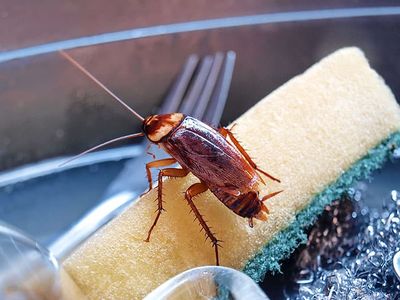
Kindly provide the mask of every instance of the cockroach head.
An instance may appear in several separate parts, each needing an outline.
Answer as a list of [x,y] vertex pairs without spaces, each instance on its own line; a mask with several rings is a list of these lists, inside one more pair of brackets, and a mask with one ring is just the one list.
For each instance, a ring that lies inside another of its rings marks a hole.
[[149,140],[154,143],[157,143],[167,136],[183,121],[184,115],[180,113],[170,113],[172,114],[154,115],[150,116],[145,119],[143,123],[143,130]]

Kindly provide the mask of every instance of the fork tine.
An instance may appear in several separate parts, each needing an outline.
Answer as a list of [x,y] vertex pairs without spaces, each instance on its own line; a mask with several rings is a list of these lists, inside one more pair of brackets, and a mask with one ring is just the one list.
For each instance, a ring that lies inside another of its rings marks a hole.
[[212,65],[213,59],[211,56],[207,56],[201,61],[200,65],[199,70],[195,77],[193,84],[190,86],[189,90],[178,111],[190,115],[192,112],[194,107],[198,100],[208,76]]
[[199,57],[196,55],[191,55],[187,60],[180,74],[173,85],[158,113],[165,113],[178,111],[204,121],[212,125],[218,125],[226,102],[231,81],[236,55],[234,51],[230,51],[225,55],[219,52],[212,56],[208,55],[202,59],[199,67]]
[[191,54],[188,58],[181,72],[178,77],[175,81],[170,91],[164,101],[158,113],[160,114],[176,112],[183,98],[187,88],[199,62],[199,58],[196,54]]
[[207,123],[214,126],[218,126],[225,106],[229,91],[233,73],[236,57],[236,53],[233,51],[229,51],[226,56],[223,68],[219,76],[218,81],[216,86],[210,103],[207,110],[206,114],[203,119]]
[[198,119],[202,119],[203,115],[211,98],[212,93],[217,82],[218,78],[223,62],[224,58],[223,54],[219,52],[215,54],[213,61],[212,67],[206,82],[203,90],[199,98],[192,114],[192,116]]

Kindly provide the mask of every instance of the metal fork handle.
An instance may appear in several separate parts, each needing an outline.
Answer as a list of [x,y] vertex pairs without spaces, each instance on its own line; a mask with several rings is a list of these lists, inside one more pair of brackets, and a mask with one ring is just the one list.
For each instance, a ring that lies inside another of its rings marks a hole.
[[199,57],[194,54],[189,56],[183,68],[183,70],[176,80],[170,91],[164,101],[158,113],[161,114],[174,112],[178,111],[178,108],[188,86],[197,66],[199,61]]

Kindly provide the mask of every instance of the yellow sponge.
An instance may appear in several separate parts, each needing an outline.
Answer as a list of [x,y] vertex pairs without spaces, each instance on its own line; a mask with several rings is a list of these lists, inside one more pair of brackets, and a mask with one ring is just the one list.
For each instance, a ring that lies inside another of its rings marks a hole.
[[[263,222],[256,220],[254,228],[249,227],[246,220],[236,215],[228,209],[208,191],[195,199],[195,203],[213,228],[218,238],[224,241],[220,253],[221,264],[241,270],[270,241],[294,222],[297,214],[310,205],[312,200],[334,182],[372,149],[400,129],[400,110],[391,92],[380,76],[370,68],[362,52],[354,47],[338,51],[327,57],[301,75],[291,80],[261,101],[236,121],[234,133],[260,167],[282,180],[281,184],[265,179],[267,183],[260,195],[283,189],[285,192],[267,201],[270,212],[268,221]],[[204,242],[205,238],[183,198],[185,189],[198,180],[194,176],[181,179],[166,180],[165,186],[165,211],[154,231],[150,243],[143,242],[155,216],[156,202],[156,190],[151,191],[105,227],[100,230],[64,262],[64,268],[86,296],[92,299],[126,299],[141,298],[169,278],[187,269],[197,266],[214,264],[215,258],[211,244]],[[274,254],[277,259],[282,256]]]

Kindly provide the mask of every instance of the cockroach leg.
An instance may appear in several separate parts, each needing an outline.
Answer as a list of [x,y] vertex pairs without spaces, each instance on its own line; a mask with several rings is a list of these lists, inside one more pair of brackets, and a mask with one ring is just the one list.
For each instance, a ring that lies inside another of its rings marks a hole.
[[155,154],[149,151],[145,151],[147,152],[145,153],[151,156],[152,156],[153,159],[157,159],[156,158]]
[[254,224],[253,223],[253,219],[251,216],[248,220],[249,227],[253,228]]
[[[157,214],[155,219],[153,223],[148,232],[148,236],[144,241],[149,242],[152,231],[156,225],[163,210],[162,189],[162,181],[163,177],[185,177],[189,172],[189,171],[185,169],[168,168],[166,169],[160,170],[160,171],[158,175],[158,195],[157,199],[158,201]],[[162,160],[158,161],[152,162],[154,163],[162,161]],[[174,160],[172,159],[166,159],[163,161],[168,160]]]
[[232,132],[233,128],[237,125],[237,123],[233,123],[230,128],[225,128],[228,130]]
[[152,145],[153,144],[149,143],[148,144],[146,147],[145,152],[150,155],[151,155],[154,160],[156,159],[156,158],[155,154],[150,151],[150,149]]
[[281,191],[274,192],[267,195],[263,197],[261,201],[263,202],[277,195],[282,192],[283,192],[283,190],[279,190]]
[[204,230],[206,235],[210,240],[215,250],[216,262],[217,267],[219,264],[219,260],[218,249],[219,245],[218,243],[219,241],[212,232],[210,228],[205,221],[197,208],[194,203],[192,198],[199,194],[203,193],[204,192],[208,189],[208,186],[204,183],[196,183],[189,187],[185,193],[185,197],[191,209],[195,215],[195,216]]
[[252,167],[266,176],[275,181],[280,182],[280,180],[276,178],[264,171],[260,169],[250,157],[243,147],[240,145],[239,141],[235,138],[233,134],[229,129],[222,127],[218,131],[225,137],[229,136],[229,137],[234,145],[248,162]]
[[167,158],[165,159],[157,160],[146,164],[146,169],[147,177],[149,185],[149,190],[143,193],[142,195],[145,194],[152,189],[152,177],[150,168],[156,168],[170,165],[176,163],[176,159],[174,158]]

